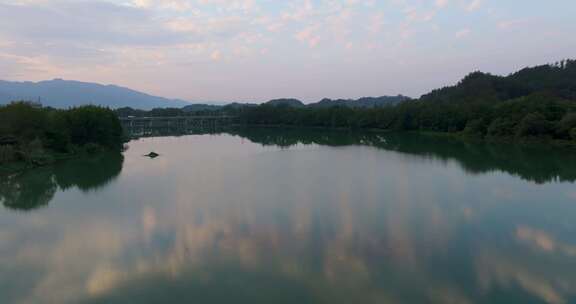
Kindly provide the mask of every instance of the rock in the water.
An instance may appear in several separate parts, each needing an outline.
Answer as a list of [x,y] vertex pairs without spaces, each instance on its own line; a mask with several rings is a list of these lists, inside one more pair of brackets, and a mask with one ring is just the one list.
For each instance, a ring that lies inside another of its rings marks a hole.
[[160,154],[153,152],[148,153],[150,154],[145,155],[146,157],[155,158],[161,155],[158,155]]

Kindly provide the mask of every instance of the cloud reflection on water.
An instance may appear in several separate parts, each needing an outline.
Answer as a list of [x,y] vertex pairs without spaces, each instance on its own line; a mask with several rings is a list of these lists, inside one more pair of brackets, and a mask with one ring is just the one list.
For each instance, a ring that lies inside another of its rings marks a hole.
[[[225,302],[231,300],[221,293],[229,293],[237,302],[255,300],[278,303],[296,299],[301,303],[480,303],[507,296],[511,299],[538,299],[547,303],[569,303],[576,295],[576,274],[565,265],[574,265],[573,242],[560,237],[572,231],[562,223],[574,218],[567,211],[561,216],[553,212],[574,204],[565,194],[567,186],[560,184],[535,185],[507,175],[469,176],[453,163],[414,162],[400,153],[365,147],[301,147],[285,150],[243,143],[236,137],[220,136],[142,140],[132,142],[119,178],[96,191],[84,192],[69,188],[58,188],[49,207],[20,217],[11,213],[0,214],[1,224],[0,284],[17,275],[27,277],[11,283],[18,287],[6,294],[9,303],[68,302],[113,303],[128,299],[144,302],[176,295],[182,300]],[[162,147],[162,162],[155,162],[140,156],[153,147]],[[504,204],[500,195],[485,190],[504,186],[513,194]],[[266,289],[279,289],[277,294],[267,293]],[[556,197],[551,203],[542,199]],[[552,216],[556,221],[543,222]]]

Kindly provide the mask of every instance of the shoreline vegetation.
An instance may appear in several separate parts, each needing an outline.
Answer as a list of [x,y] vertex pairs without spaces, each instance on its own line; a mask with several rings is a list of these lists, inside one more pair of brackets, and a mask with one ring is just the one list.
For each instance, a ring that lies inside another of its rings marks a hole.
[[503,141],[519,143],[542,142],[569,145],[576,143],[576,60],[567,60],[551,65],[547,65],[524,69],[508,76],[496,76],[479,72],[471,73],[454,86],[438,89],[417,99],[405,101],[393,106],[369,109],[342,107],[334,107],[326,109],[296,108],[285,105],[275,106],[265,105],[243,109],[237,112],[239,124],[248,125],[278,125],[340,127],[352,129],[374,129],[400,131],[416,131],[425,133],[448,134],[466,138],[475,138],[490,141]]
[[168,108],[144,111],[127,108],[116,109],[116,113],[121,117],[132,116],[176,116],[218,114],[232,115],[236,117],[236,124],[247,126],[317,127],[368,130],[412,131],[426,133],[451,135],[463,138],[481,139],[490,142],[535,143],[548,143],[561,146],[576,146],[576,60],[565,60],[558,63],[527,68],[506,76],[497,76],[480,72],[472,72],[455,85],[434,90],[418,99],[408,99],[397,103],[375,107],[363,107],[359,104],[355,106],[353,101],[330,107],[307,106],[294,99],[275,100],[259,105],[244,105],[236,103],[221,107],[216,110],[188,111],[184,109]]
[[4,106],[0,106],[0,176],[19,172],[28,169],[52,164],[79,156],[99,153],[108,151],[120,153],[123,145],[123,132],[118,118],[112,110],[96,106],[83,106],[62,110],[43,107],[39,104],[28,102],[14,102]]

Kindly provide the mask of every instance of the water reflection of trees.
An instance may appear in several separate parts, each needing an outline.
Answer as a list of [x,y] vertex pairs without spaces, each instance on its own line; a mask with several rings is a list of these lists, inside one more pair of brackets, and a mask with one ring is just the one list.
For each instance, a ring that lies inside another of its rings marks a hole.
[[41,169],[33,174],[24,174],[20,176],[11,176],[0,181],[0,200],[6,207],[11,209],[28,210],[34,209],[48,204],[51,200],[57,189],[57,185],[54,181],[53,176],[48,170]]
[[122,169],[123,159],[122,154],[116,153],[110,153],[76,159],[60,163],[52,167],[41,168],[3,178],[0,182],[0,202],[8,208],[18,210],[32,210],[47,205],[52,199],[58,188],[65,190],[73,187],[77,187],[83,191],[89,191],[106,185],[119,175]]
[[468,173],[481,174],[496,171],[506,172],[530,181],[541,184],[555,181],[572,182],[576,181],[576,154],[568,149],[551,147],[544,145],[535,145],[525,146],[479,142],[470,142],[457,139],[407,133],[382,133],[318,130],[260,128],[256,129],[248,128],[230,131],[230,133],[246,138],[253,142],[265,145],[272,145],[282,147],[288,147],[300,144],[314,144],[330,146],[367,145],[384,149],[447,161],[455,161],[463,167]]

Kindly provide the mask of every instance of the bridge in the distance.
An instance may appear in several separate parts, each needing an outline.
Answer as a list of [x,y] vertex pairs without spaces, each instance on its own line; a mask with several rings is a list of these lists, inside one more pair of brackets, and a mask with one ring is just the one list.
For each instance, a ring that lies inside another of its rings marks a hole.
[[133,136],[145,136],[181,133],[188,133],[195,130],[199,130],[214,129],[231,125],[236,117],[227,115],[213,115],[209,116],[186,116],[164,117],[118,117],[124,130],[129,134]]

